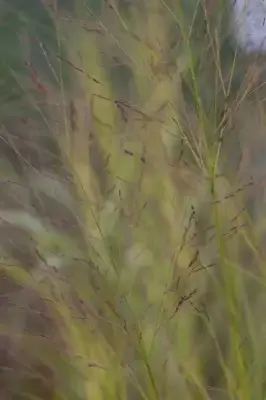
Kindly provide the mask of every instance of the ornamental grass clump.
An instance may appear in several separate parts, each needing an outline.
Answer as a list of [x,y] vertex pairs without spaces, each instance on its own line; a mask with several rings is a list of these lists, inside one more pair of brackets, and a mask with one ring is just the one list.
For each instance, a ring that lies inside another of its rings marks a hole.
[[265,288],[264,168],[265,164],[263,52],[249,53],[232,28],[235,10],[230,2],[221,1],[119,0],[71,0],[67,2],[29,1],[24,6],[15,0],[4,1],[2,22],[3,56],[0,65],[1,106],[0,185],[0,397],[4,399],[96,399],[147,400],[170,399],[265,399],[264,324]]

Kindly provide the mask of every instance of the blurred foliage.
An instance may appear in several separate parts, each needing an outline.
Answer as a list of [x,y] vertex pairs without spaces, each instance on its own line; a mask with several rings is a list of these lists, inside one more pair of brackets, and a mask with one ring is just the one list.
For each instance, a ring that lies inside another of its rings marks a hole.
[[250,181],[250,172],[264,169],[264,161],[258,169],[257,149],[264,146],[263,137],[264,118],[262,96],[254,104],[250,99],[255,98],[256,68],[247,78],[246,67],[257,65],[237,49],[230,35],[230,11],[226,1],[115,0],[31,1],[7,0],[1,3],[2,57],[0,62],[1,102],[0,244],[1,249],[0,356],[0,398],[87,399],[177,399],[265,399],[264,321],[265,291],[264,219],[251,215],[248,200],[252,199],[258,214],[262,211],[263,195],[260,185]]
[[[17,113],[21,108],[21,116],[25,116],[25,108],[27,100],[25,84],[30,79],[37,79],[36,73],[39,79],[49,84],[55,85],[56,81],[55,76],[59,77],[60,66],[58,60],[58,40],[54,20],[51,13],[44,5],[41,1],[30,0],[26,2],[19,0],[1,1],[1,47],[2,55],[0,64],[1,88],[1,96],[2,102],[1,109],[3,113],[2,117],[10,116],[14,116],[14,109]],[[61,71],[65,85],[67,82],[67,74],[65,66]]]

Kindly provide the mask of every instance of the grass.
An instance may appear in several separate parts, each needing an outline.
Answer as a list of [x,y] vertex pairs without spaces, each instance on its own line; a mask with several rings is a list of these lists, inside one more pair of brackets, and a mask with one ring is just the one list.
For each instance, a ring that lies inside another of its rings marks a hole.
[[[2,284],[1,355],[2,399],[142,399],[147,400],[170,399],[265,399],[265,342],[264,338],[265,276],[263,197],[263,160],[258,155],[264,146],[263,78],[258,73],[259,61],[244,56],[230,41],[225,3],[221,1],[190,1],[140,0],[134,2],[118,1],[94,2],[74,1],[71,14],[60,7],[51,13],[55,27],[57,53],[39,40],[39,52],[47,64],[37,69],[29,62],[23,81],[14,71],[15,81],[23,92],[23,121],[7,114],[3,127],[3,140],[9,150],[3,156],[0,227]],[[52,81],[47,79],[46,71],[54,76]]]

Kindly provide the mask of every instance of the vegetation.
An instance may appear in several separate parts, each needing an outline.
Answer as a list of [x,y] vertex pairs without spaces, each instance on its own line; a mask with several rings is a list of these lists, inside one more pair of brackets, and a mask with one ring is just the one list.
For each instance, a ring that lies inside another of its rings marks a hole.
[[0,37],[2,55],[0,63],[1,111],[0,228],[1,259],[0,310],[0,399],[75,399],[168,400],[181,399],[236,400],[265,399],[265,324],[264,311],[266,303],[264,195],[263,191],[266,141],[264,135],[264,83],[263,56],[245,56],[237,47],[230,34],[230,3],[222,0],[100,0],[36,1],[2,0]]

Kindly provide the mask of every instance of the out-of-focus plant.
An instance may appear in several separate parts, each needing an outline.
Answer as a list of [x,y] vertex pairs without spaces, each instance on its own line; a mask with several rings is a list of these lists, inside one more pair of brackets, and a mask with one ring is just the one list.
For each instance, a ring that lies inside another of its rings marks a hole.
[[[234,116],[234,107],[247,89],[239,90],[236,52],[227,30],[227,3],[220,1],[109,1],[25,2],[11,1],[5,3],[5,14],[16,54],[8,51],[2,74],[10,77],[9,87],[2,87],[10,96],[10,88],[19,89],[19,103],[33,108],[10,109],[13,114],[3,113],[5,139],[14,152],[3,157],[1,175],[0,241],[3,261],[1,267],[4,284],[0,288],[5,299],[1,329],[7,360],[3,371],[5,394],[15,398],[96,399],[157,399],[196,398],[263,399],[265,362],[261,355],[265,346],[262,333],[257,328],[263,303],[263,257],[257,245],[257,232],[254,226],[249,229],[242,195],[253,183],[237,186],[237,167],[232,173],[224,176],[223,162],[228,154],[222,144],[230,130],[226,117]],[[254,270],[246,271],[239,260],[243,250],[251,252],[257,266]],[[262,297],[249,302],[249,294],[257,291]],[[22,116],[32,117],[19,123],[15,117]],[[13,160],[19,160],[20,169]]]

